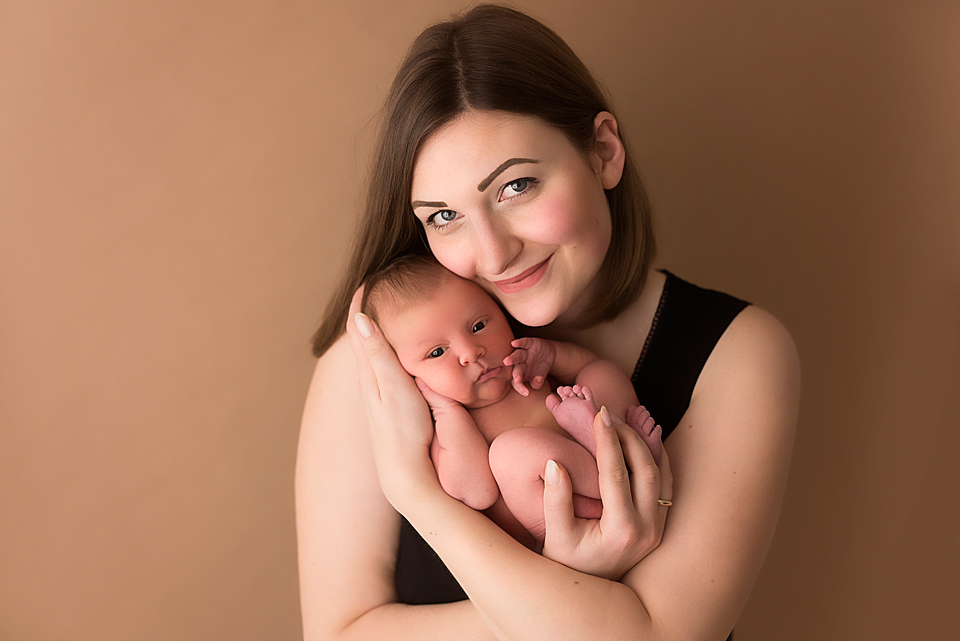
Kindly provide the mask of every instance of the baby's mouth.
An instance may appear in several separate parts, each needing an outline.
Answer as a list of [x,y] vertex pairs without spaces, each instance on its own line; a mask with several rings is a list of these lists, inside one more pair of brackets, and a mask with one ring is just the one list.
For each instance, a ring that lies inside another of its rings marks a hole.
[[478,378],[476,382],[479,383],[490,379],[497,376],[500,372],[502,370],[502,366],[497,366],[499,367],[490,368],[483,371]]

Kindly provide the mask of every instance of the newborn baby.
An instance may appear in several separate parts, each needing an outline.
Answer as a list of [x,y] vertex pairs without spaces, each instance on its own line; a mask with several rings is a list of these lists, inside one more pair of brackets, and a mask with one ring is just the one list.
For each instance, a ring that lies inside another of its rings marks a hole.
[[[542,547],[545,531],[542,497],[545,466],[552,459],[565,467],[574,487],[574,513],[581,518],[599,518],[602,512],[593,428],[598,402],[638,431],[659,466],[661,450],[661,429],[637,401],[631,382],[615,365],[576,345],[537,338],[515,339],[507,319],[495,301],[475,283],[456,276],[429,256],[406,256],[371,278],[365,285],[363,311],[376,320],[406,371],[414,377],[432,412],[436,429],[430,452],[444,491],[476,510],[482,510],[515,538],[538,550]],[[548,375],[562,385],[553,395],[545,384]]]

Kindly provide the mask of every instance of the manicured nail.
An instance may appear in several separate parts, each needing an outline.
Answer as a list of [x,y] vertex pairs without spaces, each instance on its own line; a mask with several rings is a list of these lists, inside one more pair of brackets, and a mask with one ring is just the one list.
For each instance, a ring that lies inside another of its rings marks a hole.
[[374,329],[372,322],[366,315],[359,311],[355,316],[355,320],[358,330],[362,337],[366,339],[373,335]]
[[613,428],[613,424],[611,416],[605,405],[601,407],[600,412],[601,418],[605,426],[609,428]]
[[545,473],[545,480],[547,484],[555,486],[559,484],[560,480],[559,470],[557,464],[552,459],[547,462]]

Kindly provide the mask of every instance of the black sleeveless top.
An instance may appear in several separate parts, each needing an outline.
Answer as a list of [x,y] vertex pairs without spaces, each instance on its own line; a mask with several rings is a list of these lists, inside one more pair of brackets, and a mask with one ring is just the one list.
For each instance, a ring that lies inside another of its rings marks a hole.
[[[716,291],[701,289],[665,271],[666,279],[650,331],[631,379],[638,398],[662,427],[664,441],[672,433],[687,409],[699,374],[717,342],[731,322],[749,303]],[[437,555],[402,516],[395,580],[399,602],[410,604],[445,603],[467,599],[466,594]]]

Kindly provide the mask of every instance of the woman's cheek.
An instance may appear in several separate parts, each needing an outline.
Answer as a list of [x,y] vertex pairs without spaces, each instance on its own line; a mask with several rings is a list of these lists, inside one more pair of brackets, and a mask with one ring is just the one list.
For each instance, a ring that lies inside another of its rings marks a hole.
[[576,246],[587,244],[590,236],[603,235],[603,213],[585,202],[575,194],[562,194],[541,200],[538,215],[533,218],[527,236],[530,240],[545,245]]
[[430,249],[436,259],[446,268],[457,275],[468,280],[474,280],[475,274],[475,267],[469,257],[471,252],[460,251],[452,243],[442,242],[430,242]]
[[561,196],[553,196],[547,199],[540,200],[537,214],[530,221],[530,226],[527,235],[530,240],[545,245],[560,245],[571,239],[571,236],[575,235],[579,222],[575,213],[575,203],[568,201]]

